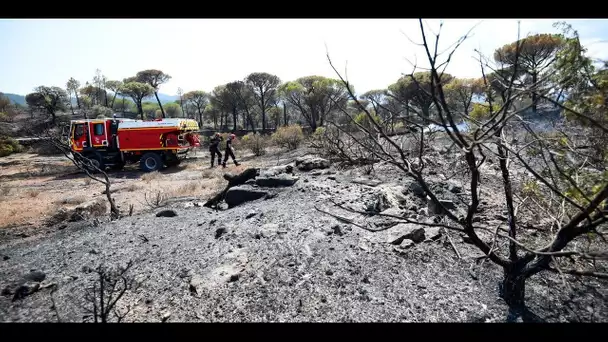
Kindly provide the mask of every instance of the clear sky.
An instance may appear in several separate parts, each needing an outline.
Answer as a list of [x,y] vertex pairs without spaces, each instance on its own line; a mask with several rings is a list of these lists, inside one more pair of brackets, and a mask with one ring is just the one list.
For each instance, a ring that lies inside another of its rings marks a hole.
[[[373,89],[381,89],[396,81],[401,75],[412,71],[411,61],[423,66],[426,61],[424,51],[412,44],[407,37],[416,42],[421,42],[418,20],[408,19],[165,19],[50,19],[46,20],[0,20],[0,39],[3,49],[0,59],[0,91],[25,95],[39,85],[64,87],[71,76],[83,83],[92,79],[97,68],[109,78],[121,80],[143,69],[160,69],[173,77],[169,82],[161,86],[160,92],[174,96],[179,86],[185,91],[198,90],[211,91],[215,86],[243,78],[252,72],[266,72],[277,75],[283,82],[310,75],[336,77],[326,58],[326,45],[335,65],[342,72],[347,65],[349,79],[359,93]],[[517,19],[469,20],[452,20],[444,20],[440,47],[446,48],[480,21],[471,38],[460,47],[447,71],[458,77],[480,77],[479,64],[473,59],[475,48],[490,56],[496,47],[517,40]],[[608,59],[608,20],[565,20],[575,27],[593,57]],[[521,34],[557,32],[551,25],[557,20],[526,20],[521,21]],[[436,31],[439,20],[429,20],[428,25]]]

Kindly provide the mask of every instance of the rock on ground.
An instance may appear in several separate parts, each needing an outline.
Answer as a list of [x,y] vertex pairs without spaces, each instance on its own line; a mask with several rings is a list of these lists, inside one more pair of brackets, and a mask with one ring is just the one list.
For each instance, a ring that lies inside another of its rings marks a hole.
[[316,157],[306,156],[296,159],[295,164],[298,169],[302,171],[309,171],[315,169],[325,169],[330,167],[330,163],[327,159]]
[[225,197],[225,201],[230,208],[234,207],[243,203],[260,199],[268,195],[268,192],[260,189],[257,189],[247,185],[242,185],[244,186],[239,186],[230,188],[227,192]]

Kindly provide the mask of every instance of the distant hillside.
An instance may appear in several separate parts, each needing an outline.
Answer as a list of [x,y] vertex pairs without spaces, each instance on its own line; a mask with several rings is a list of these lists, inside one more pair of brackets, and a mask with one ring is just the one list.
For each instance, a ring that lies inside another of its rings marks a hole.
[[[179,99],[179,97],[175,95],[170,95],[159,93],[158,95],[160,102],[164,104],[165,103],[173,102]],[[151,97],[150,97],[146,99],[152,101],[156,102],[156,99],[153,94]]]
[[[25,96],[23,95],[14,94],[10,93],[2,93],[6,96],[13,102],[22,105],[26,105]],[[159,93],[158,96],[161,102],[161,103],[165,104],[166,103],[173,102],[179,99],[179,97],[175,95],[169,95],[161,93]],[[144,101],[148,101],[157,102],[153,94],[151,97],[144,99]],[[74,99],[72,100],[73,104],[76,104],[76,100]]]
[[4,93],[2,94],[9,98],[12,102],[21,105],[26,105],[25,96],[16,94],[8,93]]

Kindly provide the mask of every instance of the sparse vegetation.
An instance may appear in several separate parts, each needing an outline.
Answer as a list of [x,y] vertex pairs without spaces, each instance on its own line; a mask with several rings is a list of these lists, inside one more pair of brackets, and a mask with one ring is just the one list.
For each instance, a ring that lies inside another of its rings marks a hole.
[[9,155],[13,153],[17,153],[21,152],[23,148],[17,141],[12,138],[8,137],[4,137],[0,136],[0,157],[8,156]]
[[123,267],[119,267],[111,268],[101,264],[93,270],[96,276],[92,284],[87,290],[85,299],[89,305],[86,308],[90,318],[95,323],[107,323],[114,322],[118,323],[122,322],[132,309],[131,305],[123,304],[122,300],[124,295],[131,291],[135,291],[141,284],[129,273],[135,263],[130,261]]
[[301,126],[297,125],[288,125],[290,126],[281,127],[277,128],[276,132],[272,136],[272,140],[279,146],[288,148],[290,150],[296,150],[305,139]]
[[241,146],[249,150],[256,156],[263,156],[266,152],[266,150],[269,145],[269,141],[268,137],[263,135],[259,133],[250,133],[241,138]]

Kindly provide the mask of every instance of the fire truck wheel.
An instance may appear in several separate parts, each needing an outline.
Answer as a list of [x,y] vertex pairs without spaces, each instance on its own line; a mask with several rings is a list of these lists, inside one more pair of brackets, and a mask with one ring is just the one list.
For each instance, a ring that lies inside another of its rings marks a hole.
[[140,166],[143,171],[148,172],[156,171],[161,169],[163,165],[163,163],[162,159],[159,154],[152,152],[150,152],[143,155],[140,161]]

